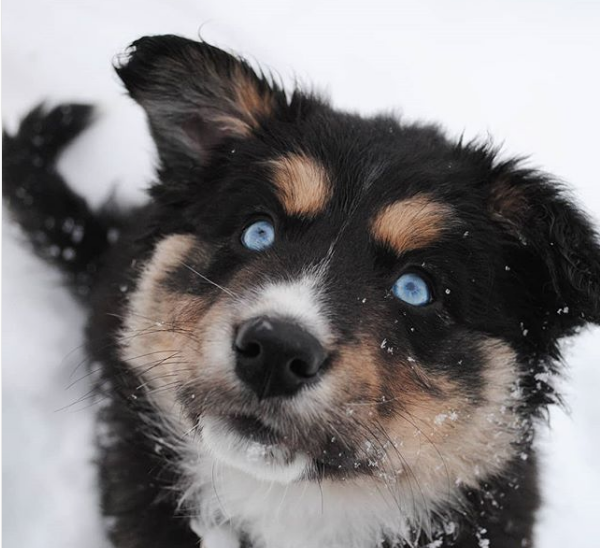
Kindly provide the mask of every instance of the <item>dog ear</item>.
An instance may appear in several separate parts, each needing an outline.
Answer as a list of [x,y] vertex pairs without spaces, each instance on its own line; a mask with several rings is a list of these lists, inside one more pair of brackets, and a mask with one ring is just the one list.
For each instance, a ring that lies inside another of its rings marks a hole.
[[502,225],[514,247],[520,247],[518,255],[527,266],[521,268],[522,275],[529,277],[530,292],[534,294],[546,313],[548,323],[555,327],[557,336],[565,335],[574,328],[589,322],[600,323],[600,247],[597,235],[583,212],[575,206],[558,184],[546,176],[537,172],[519,168],[517,162],[507,162],[495,168],[489,195],[488,206],[493,219]]
[[228,138],[245,137],[258,128],[278,110],[286,106],[285,94],[262,75],[257,75],[244,61],[208,44],[170,35],[144,37],[134,42],[129,48],[126,59],[115,68],[130,94],[146,111],[161,159],[165,163],[180,162],[206,164],[212,150]]

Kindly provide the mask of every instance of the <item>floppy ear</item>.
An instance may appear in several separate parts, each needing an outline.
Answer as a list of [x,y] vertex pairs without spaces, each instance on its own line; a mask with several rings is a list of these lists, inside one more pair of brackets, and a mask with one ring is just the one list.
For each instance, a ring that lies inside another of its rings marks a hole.
[[520,255],[529,266],[527,271],[521,270],[522,274],[530,277],[529,284],[546,311],[547,321],[558,329],[557,336],[566,334],[573,328],[589,322],[600,323],[600,248],[597,234],[583,212],[576,207],[561,188],[548,177],[535,171],[520,169],[516,162],[508,162],[495,167],[488,203],[491,216],[503,226],[506,232],[511,236],[513,245],[521,247]]
[[204,42],[198,42],[171,35],[144,37],[134,42],[128,50],[126,60],[115,68],[130,94],[145,110],[163,163],[183,162],[206,163],[212,150],[228,138],[247,136],[279,108],[285,107],[286,99],[283,92],[263,77],[258,75],[243,61]]

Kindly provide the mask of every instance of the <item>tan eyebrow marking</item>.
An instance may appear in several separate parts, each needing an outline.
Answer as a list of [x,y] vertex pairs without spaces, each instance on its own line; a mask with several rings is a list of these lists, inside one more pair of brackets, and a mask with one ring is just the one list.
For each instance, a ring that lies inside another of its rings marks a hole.
[[273,175],[273,179],[279,199],[287,213],[294,215],[301,215],[313,217],[324,210],[331,198],[332,190],[330,179],[324,167],[315,160],[303,154],[292,153],[275,160],[269,162]]
[[449,206],[436,201],[424,194],[420,194],[413,197],[393,203],[383,208],[376,216],[371,227],[372,234],[375,239],[387,245],[399,254],[429,245],[440,237],[445,228],[452,224],[455,219],[453,209]]

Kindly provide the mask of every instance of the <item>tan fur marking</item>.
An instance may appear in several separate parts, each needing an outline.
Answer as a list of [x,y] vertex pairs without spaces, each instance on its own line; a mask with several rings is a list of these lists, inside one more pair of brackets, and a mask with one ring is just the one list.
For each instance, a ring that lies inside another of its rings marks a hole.
[[403,469],[402,475],[413,474],[423,489],[438,495],[444,492],[451,493],[455,485],[461,484],[473,487],[501,470],[514,455],[514,443],[518,438],[519,427],[515,411],[519,396],[515,386],[517,379],[514,354],[508,346],[499,341],[491,339],[484,344],[483,351],[486,361],[483,371],[484,391],[481,400],[475,400],[467,395],[448,378],[435,379],[435,383],[445,396],[436,399],[423,392],[403,395],[403,405],[401,411],[385,427],[391,439],[400,441],[399,450],[403,458],[398,460],[392,452],[390,459],[393,468]]
[[255,82],[252,81],[238,69],[234,82],[235,90],[235,100],[238,108],[248,120],[251,127],[254,128],[258,127],[258,120],[261,118],[266,118],[272,115],[274,107],[274,98],[271,92],[267,90],[261,93]]
[[345,393],[350,394],[352,400],[362,402],[376,401],[381,389],[381,382],[377,372],[377,359],[376,352],[367,341],[363,340],[357,344],[343,346],[339,350],[339,361],[341,365],[329,381],[336,393]]
[[169,388],[175,380],[185,384],[188,377],[188,366],[183,358],[186,348],[194,341],[186,334],[194,328],[203,310],[202,299],[190,295],[174,293],[166,290],[162,283],[169,272],[178,267],[192,249],[200,243],[191,235],[174,235],[166,238],[157,244],[153,255],[144,268],[136,291],[131,295],[127,314],[120,340],[120,354],[122,359],[146,381],[145,386],[152,399],[165,413],[176,415],[179,421],[184,414],[179,408],[173,393]]
[[387,206],[376,216],[371,228],[372,234],[375,239],[387,245],[399,254],[430,245],[440,237],[445,227],[452,223],[454,219],[452,208],[447,205],[434,201],[426,195],[417,195],[411,198],[393,203]]
[[294,215],[314,216],[323,211],[331,198],[331,184],[325,168],[313,159],[301,154],[290,154],[279,159],[268,162],[273,171],[273,178],[279,198],[288,213]]
[[215,115],[211,120],[223,129],[230,131],[242,137],[249,136],[253,129],[258,129],[260,120],[270,117],[273,113],[274,107],[274,96],[268,89],[261,93],[255,81],[253,81],[238,68],[235,73],[232,80],[233,96],[230,100],[235,114],[225,114]]
[[[509,346],[498,340],[490,339],[482,344],[483,374],[483,392],[477,400],[467,393],[464,388],[445,375],[427,375],[423,367],[414,361],[406,362],[399,357],[393,379],[385,380],[379,376],[381,351],[366,340],[340,350],[340,364],[323,383],[329,386],[329,406],[335,401],[336,408],[345,409],[345,418],[335,427],[341,431],[344,423],[355,424],[350,429],[361,441],[358,457],[368,461],[376,482],[384,483],[391,496],[402,501],[406,493],[415,492],[433,505],[458,497],[456,485],[474,487],[504,469],[507,462],[515,456],[514,442],[518,441],[522,427],[515,412],[520,396],[516,383],[518,379],[515,356]],[[393,400],[382,398],[382,393],[389,393],[392,388]],[[436,392],[425,389],[424,385],[431,385]],[[363,478],[366,486],[371,481]]]

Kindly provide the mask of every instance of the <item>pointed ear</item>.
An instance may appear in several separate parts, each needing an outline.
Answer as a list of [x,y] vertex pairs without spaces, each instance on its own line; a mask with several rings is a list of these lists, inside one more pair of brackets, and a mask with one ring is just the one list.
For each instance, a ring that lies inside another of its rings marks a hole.
[[257,75],[244,61],[208,44],[170,35],[144,37],[134,42],[129,48],[126,59],[115,68],[130,94],[146,111],[161,159],[165,163],[193,161],[202,164],[206,163],[212,150],[228,138],[245,137],[287,104],[283,92],[261,75]]
[[507,162],[495,168],[488,202],[491,215],[504,229],[512,239],[513,244],[521,247],[521,254],[532,266],[528,273],[533,290],[543,304],[549,318],[554,318],[560,334],[589,322],[600,323],[600,247],[598,237],[586,215],[576,207],[559,185],[543,174],[519,168],[516,162]]

